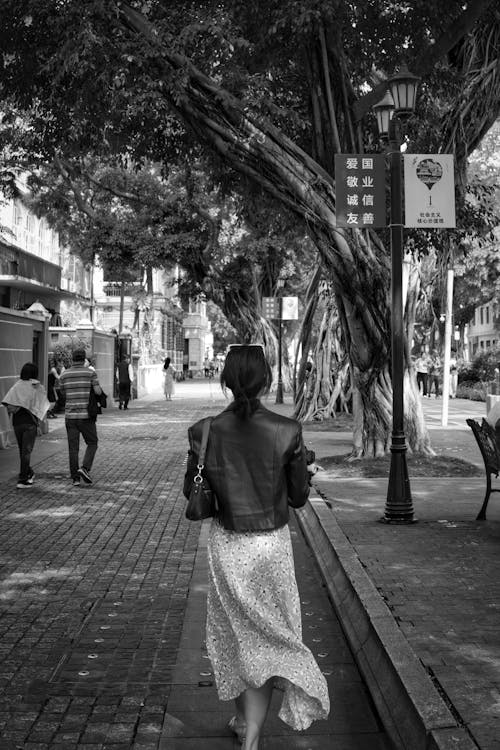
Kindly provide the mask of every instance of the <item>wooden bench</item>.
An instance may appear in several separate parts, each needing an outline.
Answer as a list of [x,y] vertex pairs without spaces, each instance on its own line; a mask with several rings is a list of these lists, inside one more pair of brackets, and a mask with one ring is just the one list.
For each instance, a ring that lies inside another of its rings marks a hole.
[[500,488],[492,488],[492,475],[498,478],[500,471],[500,455],[497,447],[495,431],[484,417],[480,423],[470,418],[465,421],[472,430],[475,437],[484,461],[486,476],[486,494],[481,508],[476,520],[486,520],[486,510],[491,492],[500,492]]

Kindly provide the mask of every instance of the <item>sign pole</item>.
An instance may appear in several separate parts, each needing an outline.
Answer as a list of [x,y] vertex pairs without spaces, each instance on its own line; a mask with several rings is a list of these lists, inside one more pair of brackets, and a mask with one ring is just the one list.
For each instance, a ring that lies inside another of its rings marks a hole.
[[283,299],[280,295],[279,300],[279,307],[278,330],[278,379],[275,404],[283,404],[283,393],[282,370],[282,325],[283,303]]
[[453,301],[453,290],[454,272],[450,267],[447,272],[447,288],[446,309],[443,364],[442,415],[441,423],[445,428],[448,423],[450,385],[450,366],[452,339],[452,323]]

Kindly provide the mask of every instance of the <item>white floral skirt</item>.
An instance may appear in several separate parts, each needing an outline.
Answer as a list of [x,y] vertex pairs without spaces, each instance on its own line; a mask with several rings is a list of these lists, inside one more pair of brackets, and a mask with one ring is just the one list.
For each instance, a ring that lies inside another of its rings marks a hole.
[[249,687],[260,687],[271,677],[275,678],[274,686],[284,691],[279,717],[295,730],[306,730],[314,720],[327,719],[329,712],[329,700],[327,684],[311,652],[302,641],[300,602],[295,576],[292,546],[288,525],[274,531],[238,533],[224,530],[217,521],[212,521],[208,543],[209,587],[207,607],[207,648],[214,672],[219,698],[223,700],[232,700]]

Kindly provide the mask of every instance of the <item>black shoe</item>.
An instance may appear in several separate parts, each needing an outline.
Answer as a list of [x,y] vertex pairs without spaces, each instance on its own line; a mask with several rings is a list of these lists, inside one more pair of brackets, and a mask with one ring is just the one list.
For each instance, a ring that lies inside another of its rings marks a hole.
[[78,472],[80,476],[87,484],[91,484],[92,480],[88,471],[83,467],[82,467],[78,469]]
[[119,407],[118,407],[120,411],[122,409],[122,405],[123,404],[119,403]]
[[29,488],[33,485],[32,484],[30,481],[26,480],[27,481],[18,481],[16,487],[20,489]]
[[77,478],[73,479],[72,483],[74,487],[80,487],[81,481],[80,483],[80,478]]

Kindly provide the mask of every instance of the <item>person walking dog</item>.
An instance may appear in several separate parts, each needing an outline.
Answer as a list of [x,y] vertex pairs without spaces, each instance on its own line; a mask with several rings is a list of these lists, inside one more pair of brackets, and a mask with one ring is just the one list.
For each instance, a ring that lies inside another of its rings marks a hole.
[[[235,700],[235,713],[228,725],[243,744],[244,750],[257,750],[274,688],[282,690],[279,717],[296,730],[304,730],[315,720],[328,718],[329,700],[327,683],[312,653],[303,642],[300,609],[289,526],[289,506],[300,507],[308,501],[310,476],[300,422],[269,411],[261,404],[260,396],[268,392],[273,377],[261,346],[244,345],[230,348],[221,376],[221,386],[232,391],[234,401],[211,421],[203,473],[217,499],[216,515],[211,522],[208,545],[209,589],[207,604],[206,641],[220,700]],[[208,417],[189,427],[188,461],[183,490],[188,498],[197,471],[204,424]]]
[[[96,425],[96,417],[90,417],[88,409],[89,405],[90,389],[98,396],[102,395],[102,390],[99,384],[96,372],[85,365],[86,354],[84,349],[75,349],[72,356],[72,366],[60,375],[60,388],[66,404],[65,411],[65,423],[67,435],[70,472],[73,486],[80,486],[81,478],[87,484],[92,484],[90,473],[98,445]],[[79,464],[79,452],[80,434],[86,443],[86,448],[81,467]]]

